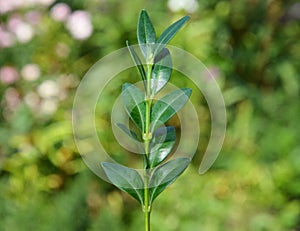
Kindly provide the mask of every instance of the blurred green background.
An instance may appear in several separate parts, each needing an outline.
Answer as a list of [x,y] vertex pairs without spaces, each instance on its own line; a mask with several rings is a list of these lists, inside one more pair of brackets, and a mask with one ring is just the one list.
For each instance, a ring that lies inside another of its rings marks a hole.
[[[300,2],[285,0],[239,0],[223,1],[211,0],[201,1],[193,0],[145,1],[89,0],[58,1],[50,0],[0,0],[0,93],[1,97],[0,124],[0,230],[7,231],[37,230],[41,231],[110,230],[142,230],[143,220],[141,208],[134,200],[94,175],[84,164],[77,150],[73,139],[71,119],[73,98],[78,84],[86,72],[97,60],[115,50],[124,47],[126,38],[136,44],[136,24],[139,12],[144,8],[148,11],[158,34],[175,20],[187,14],[192,18],[171,43],[195,55],[213,72],[222,90],[227,108],[228,126],[223,148],[218,159],[210,171],[200,176],[197,171],[209,137],[209,112],[201,93],[194,93],[192,101],[199,104],[202,132],[198,152],[188,170],[155,201],[152,216],[153,230],[188,231],[192,230],[215,231],[295,231],[300,230],[300,106],[299,102],[300,38]],[[107,133],[105,142],[108,150],[126,164],[131,160],[130,155],[122,150],[113,139],[111,133]],[[124,74],[107,95],[105,103],[110,106],[121,89],[121,84],[131,76]],[[108,118],[102,118],[100,136],[105,134],[105,129],[109,129]],[[191,84],[183,79],[177,85],[185,86]]]

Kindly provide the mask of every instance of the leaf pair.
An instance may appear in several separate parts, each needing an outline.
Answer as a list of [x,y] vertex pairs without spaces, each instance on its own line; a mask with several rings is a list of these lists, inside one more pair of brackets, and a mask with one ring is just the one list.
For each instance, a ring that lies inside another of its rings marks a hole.
[[[183,107],[188,100],[191,94],[191,89],[187,88],[182,89],[174,90],[163,97],[155,103],[152,109],[151,114],[151,131],[152,133],[159,127],[163,125],[176,113]],[[131,84],[125,83],[122,88],[122,97],[123,103],[128,114],[132,120],[140,130],[143,133],[145,129],[145,122],[146,108],[145,104],[144,95],[138,88]]]
[[145,10],[142,10],[139,17],[137,30],[137,34],[138,42],[140,46],[142,52],[147,61],[148,61],[155,58],[162,50],[165,46],[175,35],[190,17],[189,16],[185,16],[169,26],[161,35],[156,41],[156,35],[155,30],[149,16]]
[[[172,72],[172,61],[170,53],[168,49],[164,48],[160,53],[155,60],[155,64],[152,72],[151,81],[151,94],[152,96],[158,93],[165,85],[169,80]],[[146,89],[147,81],[146,73],[143,66],[142,62],[133,48],[130,44],[129,41],[126,41],[127,46],[129,50],[131,56],[143,81],[145,89]]]
[[187,158],[176,158],[156,168],[152,173],[150,177],[149,185],[145,185],[145,184],[141,176],[136,170],[117,164],[107,162],[103,162],[102,166],[109,180],[117,187],[123,191],[129,194],[143,205],[144,203],[144,188],[150,188],[150,199],[149,201],[151,205],[155,198],[171,184],[175,181],[178,176],[181,175],[188,165],[191,159]]
[[[176,139],[176,132],[174,127],[172,126],[168,126],[170,127],[162,127],[157,129],[154,133],[150,143],[150,150],[149,159],[150,167],[151,169],[155,167],[165,160],[172,150],[173,147]],[[126,134],[133,139],[137,141],[141,141],[140,140],[135,133],[128,128],[123,124],[117,122],[117,126]]]

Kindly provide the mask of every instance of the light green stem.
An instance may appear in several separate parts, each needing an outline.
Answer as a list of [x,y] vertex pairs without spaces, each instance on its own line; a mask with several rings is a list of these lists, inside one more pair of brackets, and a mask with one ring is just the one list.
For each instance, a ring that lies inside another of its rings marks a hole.
[[147,64],[147,81],[146,98],[145,96],[146,104],[146,117],[145,130],[143,135],[144,143],[145,154],[146,158],[146,162],[144,167],[145,171],[144,178],[145,185],[144,186],[144,213],[145,227],[145,231],[150,231],[150,221],[151,207],[149,199],[149,189],[148,185],[149,181],[149,174],[148,169],[150,168],[149,157],[149,145],[152,138],[152,135],[150,129],[150,121],[151,109],[152,99],[150,98],[151,92],[151,81],[150,83],[152,72],[152,68],[153,64]]

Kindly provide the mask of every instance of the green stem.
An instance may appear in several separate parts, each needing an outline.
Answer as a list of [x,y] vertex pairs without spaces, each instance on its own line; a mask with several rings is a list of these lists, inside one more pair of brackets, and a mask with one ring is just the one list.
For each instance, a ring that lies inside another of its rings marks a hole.
[[149,204],[149,196],[148,179],[148,174],[147,170],[145,170],[145,174],[144,178],[145,182],[144,193],[144,217],[145,227],[145,231],[150,231],[150,220],[151,206]]
[[152,99],[150,98],[151,92],[151,81],[150,83],[152,72],[152,68],[153,64],[147,64],[147,81],[146,98],[145,96],[146,104],[146,118],[145,131],[143,135],[146,161],[144,168],[145,169],[144,180],[145,183],[144,188],[144,213],[145,227],[145,231],[150,231],[150,221],[151,207],[149,199],[149,189],[148,185],[149,181],[149,172],[148,172],[150,167],[149,158],[149,154],[150,152],[149,147],[152,136],[150,129],[150,121],[151,109]]

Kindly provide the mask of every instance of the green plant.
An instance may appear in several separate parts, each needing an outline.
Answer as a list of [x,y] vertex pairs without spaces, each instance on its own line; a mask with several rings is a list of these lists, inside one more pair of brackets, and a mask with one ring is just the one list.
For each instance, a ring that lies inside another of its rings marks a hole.
[[122,98],[124,106],[130,118],[139,130],[138,134],[128,129],[125,125],[117,124],[124,132],[132,138],[142,143],[144,151],[142,155],[143,159],[143,170],[142,174],[135,170],[121,165],[107,162],[103,162],[102,166],[108,178],[115,186],[128,193],[138,201],[142,205],[145,219],[145,230],[150,231],[150,216],[152,203],[159,194],[174,181],[186,168],[190,162],[190,158],[183,157],[165,161],[171,152],[175,142],[176,136],[176,132],[174,126],[163,126],[167,121],[185,105],[191,94],[191,89],[187,88],[174,90],[155,102],[154,97],[169,81],[172,71],[172,61],[170,53],[166,45],[174,36],[190,17],[186,16],[174,23],[165,30],[157,40],[154,28],[146,11],[142,10],[139,17],[137,28],[137,36],[140,49],[145,59],[145,66],[131,45],[126,41],[130,53],[144,84],[144,93],[132,84],[125,83],[122,88]]

